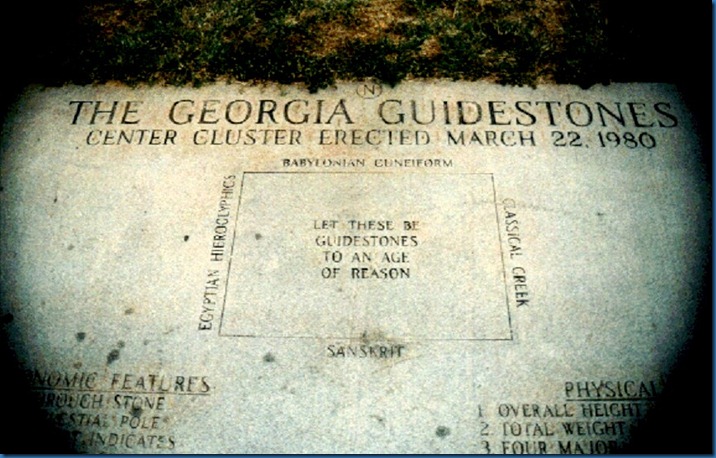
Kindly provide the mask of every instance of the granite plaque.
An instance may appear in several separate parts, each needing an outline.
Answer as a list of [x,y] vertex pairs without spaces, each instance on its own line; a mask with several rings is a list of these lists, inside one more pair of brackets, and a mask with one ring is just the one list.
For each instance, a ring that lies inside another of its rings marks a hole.
[[457,453],[559,454],[612,453],[627,449],[669,389],[674,370],[689,341],[705,287],[702,276],[710,245],[708,184],[691,116],[674,86],[655,84],[615,84],[586,90],[571,86],[509,87],[469,82],[406,82],[392,88],[369,82],[343,83],[314,94],[293,86],[222,84],[193,88],[99,86],[28,89],[4,127],[0,184],[3,321],[26,394],[21,408],[37,412],[59,451],[110,453]]

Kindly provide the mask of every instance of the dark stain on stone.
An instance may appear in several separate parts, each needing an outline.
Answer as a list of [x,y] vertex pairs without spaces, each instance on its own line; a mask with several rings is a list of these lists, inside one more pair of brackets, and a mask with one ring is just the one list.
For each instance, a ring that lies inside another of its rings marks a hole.
[[107,356],[107,365],[108,365],[119,359],[120,355],[120,349],[124,348],[125,346],[125,342],[121,340],[117,342],[117,348],[111,350]]
[[84,341],[86,337],[86,333],[84,332],[77,332],[76,334],[76,338],[78,342],[80,342]]
[[149,344],[149,340],[148,339],[144,339],[143,341],[143,345],[145,346]]
[[189,235],[185,235],[183,238],[184,242],[187,242],[189,239]]
[[76,247],[72,244],[70,244],[67,246],[67,250],[70,251],[74,249]]
[[119,359],[120,354],[120,350],[118,349],[112,349],[107,356],[107,365],[109,365],[115,361]]
[[130,413],[132,416],[133,417],[138,418],[141,416],[142,412],[142,408],[137,406],[135,406],[131,408]]
[[596,214],[598,217],[602,217],[605,216],[605,213],[601,212],[597,212]]
[[56,195],[53,200],[53,203],[57,203],[58,201],[58,196]]
[[134,313],[134,309],[132,308],[127,308],[126,310],[125,308],[124,314],[126,315],[130,315]]
[[275,362],[275,356],[271,353],[269,352],[264,355],[263,360],[264,362],[269,363]]
[[371,330],[373,331],[364,330],[360,336],[360,341],[367,345],[369,344],[389,342],[392,341],[380,330]]
[[262,239],[263,236],[259,233],[255,233],[255,238],[257,241]]
[[443,438],[447,437],[451,432],[449,428],[445,426],[438,426],[436,429],[435,433],[437,437]]
[[73,364],[73,367],[78,370],[82,367],[82,363],[78,361]]

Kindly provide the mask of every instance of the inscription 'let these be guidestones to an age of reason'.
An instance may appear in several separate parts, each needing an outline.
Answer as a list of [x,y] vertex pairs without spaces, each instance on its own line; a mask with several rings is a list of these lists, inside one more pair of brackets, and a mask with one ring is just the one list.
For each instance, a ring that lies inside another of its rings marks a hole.
[[635,443],[665,393],[695,317],[701,252],[706,252],[707,202],[699,146],[688,111],[672,85],[620,84],[585,90],[570,86],[514,88],[474,82],[405,82],[393,88],[370,83],[342,83],[314,94],[293,86],[234,84],[187,88],[71,87],[27,90],[5,127],[0,198],[3,314],[28,395],[24,401],[66,450],[94,453],[475,453],[544,454],[616,453]]

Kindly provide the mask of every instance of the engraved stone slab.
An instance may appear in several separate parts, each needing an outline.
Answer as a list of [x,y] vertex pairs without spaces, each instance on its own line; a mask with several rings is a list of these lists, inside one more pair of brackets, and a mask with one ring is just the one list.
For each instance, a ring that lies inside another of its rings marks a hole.
[[708,257],[710,209],[706,173],[690,113],[672,85],[618,84],[585,90],[570,86],[515,88],[482,83],[414,82],[388,87],[368,82],[344,83],[312,95],[300,87],[220,84],[197,88],[71,87],[27,90],[4,128],[0,184],[2,317],[18,371],[18,406],[40,427],[53,450],[99,453],[611,453],[626,450],[640,439],[673,383],[678,361],[686,353],[704,289],[703,270]]

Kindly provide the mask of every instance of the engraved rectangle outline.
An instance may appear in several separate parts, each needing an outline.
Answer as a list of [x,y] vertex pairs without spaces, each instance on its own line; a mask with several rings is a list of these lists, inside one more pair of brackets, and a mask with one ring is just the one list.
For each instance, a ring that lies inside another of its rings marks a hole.
[[[243,196],[243,188],[246,174],[332,174],[336,175],[345,174],[381,174],[385,175],[396,174],[400,172],[375,172],[371,171],[361,172],[345,172],[341,171],[321,172],[313,172],[293,171],[289,172],[277,171],[242,171],[241,181],[235,217],[233,234],[227,269],[226,279],[222,303],[222,309],[219,322],[218,336],[223,337],[257,338],[264,339],[307,339],[354,340],[350,337],[340,336],[265,336],[254,334],[247,334],[223,333],[223,327],[231,269],[237,233],[238,220]],[[447,175],[489,175],[492,188],[499,248],[500,252],[507,318],[510,338],[419,338],[420,341],[514,341],[514,332],[512,328],[512,323],[505,262],[501,230],[499,220],[495,182],[493,173],[478,172],[478,173],[443,172],[434,174]],[[412,341],[404,340],[405,344]]]

